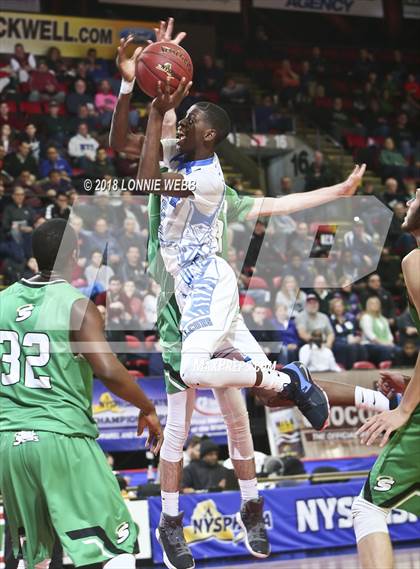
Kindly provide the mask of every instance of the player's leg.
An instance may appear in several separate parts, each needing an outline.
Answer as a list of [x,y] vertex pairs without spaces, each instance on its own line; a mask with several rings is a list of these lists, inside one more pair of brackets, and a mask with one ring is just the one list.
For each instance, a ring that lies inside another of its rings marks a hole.
[[99,445],[92,439],[80,437],[71,437],[51,433],[43,432],[38,434],[43,446],[43,452],[39,457],[41,483],[53,526],[63,546],[76,567],[104,562],[108,569],[135,569],[135,555],[138,551],[138,527],[133,521],[120,492],[118,484]]
[[13,549],[13,555],[15,559],[19,559],[23,553],[26,565],[30,569],[50,558],[53,547],[55,536],[45,499],[42,490],[39,461],[37,457],[39,448],[41,444],[36,433],[31,432],[0,432],[0,483]]
[[263,369],[257,368],[249,361],[236,361],[226,358],[211,359],[217,348],[221,345],[226,337],[238,312],[239,304],[236,277],[230,266],[221,258],[212,257],[206,260],[206,265],[200,268],[200,272],[192,278],[191,285],[185,285],[179,277],[176,281],[178,303],[181,309],[182,315],[180,324],[183,338],[181,361],[181,379],[190,387],[212,388],[227,387],[252,387],[257,385],[265,389],[274,389],[281,392],[285,384],[290,384],[290,378],[286,373],[278,372],[271,368]]
[[179,493],[181,485],[183,460],[183,448],[188,435],[195,401],[195,389],[187,389],[186,390],[174,393],[168,393],[168,411],[163,443],[160,455],[160,476],[162,507],[162,513],[158,527],[156,531],[156,536],[162,548],[165,565],[171,569],[191,569],[195,566],[193,557],[185,540],[183,530],[183,512],[179,512]]
[[[352,509],[357,544],[363,569],[393,569],[392,548],[385,517],[391,508],[401,508],[418,516],[420,512],[420,499],[413,490],[420,480],[420,450],[418,444],[420,433],[420,407],[419,405],[407,424],[395,433],[377,460],[371,472],[360,497],[354,501]],[[379,544],[381,551],[376,549]]]
[[238,388],[223,388],[212,390],[220,408],[227,428],[229,453],[240,488],[242,503],[237,518],[245,533],[245,540],[246,546],[250,553],[259,558],[266,558],[270,553],[270,547],[263,517],[264,502],[258,492],[254,454],[254,450],[248,414],[244,396]]

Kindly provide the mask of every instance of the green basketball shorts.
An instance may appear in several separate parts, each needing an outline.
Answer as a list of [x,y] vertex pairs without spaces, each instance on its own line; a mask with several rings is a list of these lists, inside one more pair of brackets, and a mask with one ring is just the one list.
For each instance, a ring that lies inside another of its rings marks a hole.
[[103,562],[123,553],[138,553],[138,527],[133,521],[120,492],[117,481],[101,449],[93,438],[72,437],[45,431],[22,431],[20,432],[0,432],[0,484],[14,548],[15,556],[20,552],[19,535],[25,535],[23,554],[30,569],[36,564],[51,557],[56,532],[62,544],[75,566],[80,566]]

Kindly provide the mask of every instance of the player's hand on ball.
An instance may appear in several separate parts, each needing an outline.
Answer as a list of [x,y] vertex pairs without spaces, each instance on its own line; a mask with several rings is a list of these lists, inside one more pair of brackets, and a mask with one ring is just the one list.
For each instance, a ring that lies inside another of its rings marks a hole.
[[[179,45],[186,36],[186,32],[181,32],[176,35],[174,39],[172,39],[173,30],[174,24],[174,18],[170,17],[167,21],[160,21],[159,28],[154,28],[156,36],[156,42],[164,41]],[[150,44],[154,42],[149,41]]]
[[395,409],[390,411],[386,411],[372,417],[357,431],[357,435],[360,435],[362,443],[368,446],[372,445],[378,438],[382,436],[382,440],[379,446],[382,447],[387,443],[391,434],[395,431],[403,426],[407,422],[410,417],[410,414],[404,413],[400,406]]
[[127,52],[127,47],[134,41],[134,36],[130,34],[130,35],[120,40],[120,44],[117,49],[116,65],[122,76],[125,81],[130,82],[135,79],[136,65],[137,60],[143,50],[143,47],[137,47],[131,57],[128,57]]
[[171,94],[170,76],[168,77],[166,83],[158,82],[157,87],[157,95],[152,103],[152,107],[157,110],[163,115],[169,110],[177,108],[185,97],[187,96],[192,85],[192,81],[187,83],[185,77],[182,78],[176,90]]
[[163,441],[163,431],[158,417],[155,411],[146,415],[140,412],[138,422],[138,428],[137,433],[139,437],[147,427],[149,434],[146,443],[146,448],[147,448],[156,455],[158,454],[162,445]]
[[345,181],[341,185],[341,192],[342,196],[349,196],[354,195],[362,181],[363,176],[366,170],[366,163],[361,165],[356,165],[353,171]]

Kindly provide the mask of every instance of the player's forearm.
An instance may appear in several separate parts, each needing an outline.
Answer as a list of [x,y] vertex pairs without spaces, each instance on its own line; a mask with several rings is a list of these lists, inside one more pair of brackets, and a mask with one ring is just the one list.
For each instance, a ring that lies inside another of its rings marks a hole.
[[402,399],[400,405],[402,412],[406,414],[411,415],[416,408],[420,403],[420,355],[419,353],[417,360],[413,376],[410,381],[405,391]]
[[342,188],[340,183],[335,185],[308,192],[297,193],[277,198],[257,198],[252,209],[248,214],[247,219],[255,219],[259,217],[274,215],[289,215],[295,212],[323,205],[342,197]]
[[109,138],[109,143],[110,147],[119,152],[123,151],[124,147],[126,146],[129,130],[129,115],[131,94],[120,94],[117,101],[112,117]]
[[160,142],[164,116],[152,107],[150,113],[147,125],[146,134],[143,146],[142,154],[138,171],[138,179],[143,180],[161,179],[162,178],[159,166],[160,152],[161,145]]

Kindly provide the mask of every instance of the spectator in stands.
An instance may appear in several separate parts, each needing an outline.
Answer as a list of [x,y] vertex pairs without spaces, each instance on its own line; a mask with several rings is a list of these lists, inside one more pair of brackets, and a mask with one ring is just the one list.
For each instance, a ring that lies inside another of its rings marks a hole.
[[[147,222],[141,206],[137,195],[135,201],[133,198],[133,193],[129,191],[125,191],[121,193],[121,198],[122,202],[120,206],[114,208],[115,212],[115,224],[120,227],[124,225],[124,220],[128,217],[134,219],[136,226],[135,231],[140,233],[144,227],[143,235],[147,238],[148,233],[146,229],[147,225]],[[144,203],[144,207],[147,208],[147,197]]]
[[14,178],[17,178],[23,170],[26,170],[37,176],[38,172],[38,167],[35,158],[31,154],[31,147],[27,142],[21,141],[16,152],[10,152],[5,159],[4,168],[8,174]]
[[398,114],[397,120],[393,130],[392,137],[398,149],[401,153],[405,159],[409,160],[413,154],[414,148],[414,136],[412,131],[410,127],[407,113],[403,112]]
[[191,462],[196,461],[200,459],[200,453],[201,437],[197,435],[193,435],[187,440],[186,447],[183,454],[183,465],[185,469]]
[[330,291],[327,287],[327,280],[323,274],[319,274],[315,276],[313,283],[313,288],[312,292],[314,292],[318,298],[319,302],[319,308],[320,312],[329,315],[329,304],[331,297]]
[[195,74],[195,82],[197,90],[203,92],[217,92],[222,88],[223,82],[223,71],[216,64],[213,57],[209,54],[203,55],[202,63],[198,68]]
[[201,490],[222,489],[226,488],[226,483],[229,472],[226,468],[218,463],[219,459],[219,446],[210,439],[205,439],[201,441],[200,450],[200,460],[192,461],[183,471],[182,485],[183,493],[190,493]]
[[248,102],[249,98],[249,92],[245,85],[236,82],[236,81],[232,76],[226,80],[224,87],[221,90],[221,101],[225,103],[236,104],[243,104]]
[[318,150],[314,152],[314,160],[309,167],[305,179],[305,191],[311,191],[319,188],[328,186],[333,184],[334,178],[330,169],[325,162],[323,153]]
[[39,162],[41,143],[40,139],[37,135],[37,128],[34,123],[28,123],[25,127],[24,133],[20,134],[20,140],[21,140],[29,144],[31,154],[37,163]]
[[87,50],[85,62],[89,78],[91,78],[96,84],[100,81],[109,77],[108,61],[97,57],[97,50],[94,48],[90,48]]
[[365,311],[360,321],[360,327],[362,331],[362,343],[366,345],[368,353],[368,359],[372,361],[376,364],[386,360],[392,360],[395,352],[394,341],[387,318],[382,315],[381,308],[381,302],[377,295],[367,298]]
[[86,264],[87,258],[90,251],[89,239],[90,233],[83,229],[83,220],[80,216],[73,214],[70,219],[70,224],[76,233],[78,244],[79,249],[78,266],[83,268]]
[[250,314],[246,314],[244,318],[248,328],[251,332],[266,354],[270,354],[273,347],[271,343],[273,340],[273,327],[270,319],[268,315],[268,310],[266,306],[256,305]]
[[49,69],[58,77],[62,73],[65,66],[61,53],[60,49],[55,46],[51,46],[47,51],[46,56],[46,62]]
[[291,194],[293,191],[293,182],[291,177],[287,176],[282,176],[280,180],[280,188],[279,195],[283,196]]
[[276,252],[280,255],[282,259],[286,259],[288,252],[288,242],[292,241],[293,243],[292,237],[295,233],[296,227],[296,223],[292,217],[287,215],[283,215],[279,216],[273,216],[270,220],[269,229],[271,232],[271,245]]
[[76,132],[80,124],[83,123],[87,124],[90,133],[94,135],[98,130],[100,126],[98,115],[94,109],[86,104],[83,104],[78,106],[77,116],[72,118],[71,123],[72,127],[72,131]]
[[30,91],[28,100],[33,102],[54,100],[61,103],[65,100],[65,92],[60,90],[60,85],[55,76],[48,68],[47,63],[42,59],[38,64],[37,70],[32,71],[29,84],[30,86]]
[[160,291],[160,286],[153,279],[149,279],[149,285],[148,290],[143,300],[144,318],[143,325],[145,329],[152,329],[156,327],[157,317],[158,298]]
[[71,88],[74,92],[75,88],[75,83],[79,80],[85,81],[86,86],[86,93],[93,96],[96,91],[96,87],[95,83],[89,76],[88,71],[88,67],[84,61],[79,61],[76,66],[76,68],[73,72],[74,77],[71,86]]
[[69,132],[69,124],[68,119],[60,114],[60,106],[58,102],[53,100],[49,103],[47,116],[43,117],[42,124],[42,131],[47,143],[59,146],[59,147],[63,147]]
[[309,228],[307,222],[302,221],[297,224],[295,232],[290,235],[288,248],[287,251],[289,256],[295,253],[300,254],[306,258],[308,258],[313,246],[314,242],[314,236],[309,236]]
[[331,133],[334,138],[338,141],[342,141],[343,137],[347,131],[351,130],[352,124],[350,118],[344,110],[342,97],[335,97],[333,103],[333,107],[330,114],[329,121],[331,128]]
[[60,193],[55,199],[55,203],[50,205],[46,207],[45,214],[45,219],[61,218],[62,219],[69,219],[71,209],[70,211],[68,196],[64,193]]
[[131,217],[124,218],[123,232],[117,239],[119,247],[124,254],[131,246],[139,247],[141,251],[145,254],[146,248],[146,244],[147,238],[143,235],[137,230],[138,225],[135,220],[135,219]]
[[402,345],[408,340],[413,340],[420,346],[420,339],[418,335],[417,329],[412,319],[410,311],[408,307],[407,307],[400,316],[396,318],[397,327],[399,334],[399,344]]
[[114,274],[113,269],[103,263],[103,252],[100,250],[94,250],[90,256],[90,262],[85,270],[85,276],[89,286],[95,285],[98,292],[106,290],[109,285],[109,280]]
[[0,127],[6,124],[11,126],[11,128],[19,130],[21,126],[21,121],[16,113],[11,113],[9,107],[8,102],[4,101],[0,103]]
[[24,169],[19,176],[15,180],[14,185],[23,188],[25,192],[25,205],[31,206],[35,210],[39,210],[42,206],[42,202],[40,198],[40,188],[35,176],[28,171]]
[[128,313],[131,317],[131,321],[128,329],[139,330],[141,327],[141,323],[144,319],[144,315],[143,304],[140,293],[137,289],[134,281],[129,280],[124,282],[123,288],[124,294],[127,300],[129,308]]
[[86,174],[92,178],[98,179],[99,178],[103,178],[107,175],[114,177],[116,176],[116,171],[112,161],[107,155],[106,148],[104,147],[98,147],[96,153],[96,157],[93,162],[89,161],[86,165]]
[[411,73],[410,73],[407,78],[406,82],[404,84],[404,89],[406,93],[410,95],[414,100],[419,101],[420,101],[420,84],[418,80],[416,78],[415,74]]
[[145,294],[148,289],[149,283],[149,279],[145,271],[144,263],[142,261],[140,250],[138,246],[130,246],[124,256],[124,260],[119,270],[119,274],[123,281],[127,281],[129,280],[134,282],[137,289],[140,293]]
[[79,106],[85,104],[93,106],[93,99],[91,95],[87,93],[87,88],[86,81],[82,79],[77,79],[74,84],[74,92],[72,92],[67,95],[66,102],[67,109],[70,114],[75,115],[77,114]]
[[387,318],[390,325],[394,325],[395,314],[396,314],[394,301],[390,292],[383,288],[380,276],[376,272],[368,276],[366,289],[362,295],[362,304],[366,307],[367,300],[372,297],[378,297],[381,303],[382,314]]
[[402,350],[397,352],[395,356],[394,363],[395,367],[410,367],[414,368],[416,364],[418,356],[418,346],[414,340],[407,340],[403,343]]
[[352,251],[349,249],[344,249],[339,260],[337,262],[335,267],[335,271],[338,277],[341,278],[345,276],[348,277],[347,281],[353,281],[357,280],[358,275],[359,271],[359,264],[354,261]]
[[120,262],[119,248],[106,219],[99,217],[95,223],[93,232],[90,234],[89,239],[91,250],[99,250],[103,253],[107,250],[108,261],[112,266]]
[[382,200],[392,209],[398,202],[405,203],[406,201],[406,196],[398,191],[398,182],[395,178],[392,177],[385,179],[384,190],[382,197]]
[[309,342],[301,347],[299,351],[299,360],[308,368],[310,372],[340,372],[341,370],[335,359],[332,351],[324,342],[324,337],[321,330],[314,330],[311,334]]
[[255,106],[255,116],[257,133],[266,133],[273,130],[283,132],[287,130],[290,124],[290,119],[286,117],[283,117],[277,105],[275,104],[271,95],[265,95],[260,104]]
[[[111,86],[108,80],[102,80],[99,85],[98,90],[95,96],[95,106],[99,114],[99,119],[102,127],[109,127],[111,120],[113,111],[116,105],[117,100],[117,96],[112,92]],[[137,117],[138,120],[138,114]]]
[[306,343],[311,341],[312,333],[316,330],[321,332],[324,341],[327,347],[331,350],[335,338],[333,329],[329,319],[325,314],[319,312],[319,298],[313,293],[309,293],[306,298],[306,302],[305,309],[302,313],[298,314],[295,321],[299,336],[302,341]]
[[310,259],[305,258],[304,261],[302,254],[297,252],[292,252],[289,259],[288,263],[282,267],[281,272],[282,276],[290,275],[294,276],[299,286],[304,287],[309,287],[313,280],[313,269],[310,262]]
[[27,83],[29,82],[31,72],[36,68],[36,62],[34,57],[32,54],[25,52],[23,45],[24,44],[18,43],[14,45],[14,52],[10,59],[10,65],[13,71],[16,75],[20,84]]
[[357,321],[354,315],[346,311],[344,302],[342,298],[337,297],[330,300],[330,318],[335,336],[335,340],[333,346],[333,352],[337,362],[347,369],[351,369],[355,361],[363,361],[367,359],[367,353],[365,348],[361,343],[361,337],[357,333]]
[[275,308],[275,316],[271,320],[271,326],[273,330],[271,337],[272,342],[274,343],[271,350],[273,354],[276,354],[276,358],[278,363],[285,365],[290,362],[298,359],[298,346],[300,342],[296,327],[293,319],[290,318],[288,306],[282,303],[278,303]]
[[392,209],[394,213],[388,233],[385,246],[391,249],[393,253],[399,254],[403,251],[405,251],[406,243],[412,242],[409,235],[406,241],[406,233],[402,229],[402,224],[405,218],[407,212],[407,208],[405,204],[401,202],[396,202]]
[[115,275],[110,277],[107,290],[100,292],[95,298],[95,304],[105,306],[109,312],[109,310],[114,310],[119,311],[121,308],[123,312],[129,312],[129,305],[127,297],[123,291],[121,279]]
[[89,163],[94,161],[96,157],[96,153],[99,146],[98,141],[91,136],[88,130],[88,127],[86,123],[80,123],[78,129],[77,134],[69,140],[68,152],[74,162],[74,164],[85,169],[88,167]]
[[289,318],[294,318],[296,315],[304,310],[306,298],[306,294],[301,290],[299,288],[296,278],[292,275],[285,275],[282,281],[280,290],[277,294],[275,300],[276,305],[283,304],[287,306],[287,313]]
[[364,82],[368,77],[370,73],[376,70],[376,67],[373,54],[363,47],[359,52],[359,58],[354,64],[353,69],[353,73],[356,80],[360,82]]
[[47,158],[41,161],[39,169],[40,174],[41,178],[46,178],[49,174],[51,170],[59,171],[63,178],[71,178],[72,174],[72,170],[68,162],[63,158],[59,154],[56,147],[51,145],[47,149],[47,153],[46,151]]
[[67,177],[63,177],[61,172],[59,170],[51,169],[48,174],[47,178],[41,182],[41,187],[44,193],[45,192],[50,189],[53,189],[57,195],[65,193],[72,189],[72,183]]
[[273,86],[278,94],[283,105],[292,104],[296,97],[300,83],[300,76],[293,70],[289,60],[285,59],[281,62],[280,66],[275,69],[273,73]]
[[23,188],[15,185],[12,195],[12,202],[5,207],[2,219],[2,227],[3,233],[7,238],[11,238],[15,244],[22,248],[26,258],[31,257],[31,235],[33,228],[35,217],[33,209],[29,206],[25,205],[25,192]]
[[383,179],[390,177],[396,177],[400,182],[407,171],[407,162],[403,155],[398,151],[396,150],[393,138],[387,137],[384,143],[384,147],[380,153],[379,160]]
[[364,222],[361,218],[357,217],[354,220],[353,229],[344,234],[344,244],[347,249],[352,251],[353,262],[360,268],[371,268],[373,264],[373,260],[377,255],[377,250],[373,242],[372,238],[365,230]]
[[14,137],[12,129],[9,124],[2,124],[0,132],[0,143],[4,151],[5,155],[7,155],[11,153],[13,149],[13,143]]
[[300,75],[300,95],[303,102],[310,102],[315,95],[316,83],[316,78],[315,74],[312,69],[310,62],[306,60],[302,62],[302,65]]
[[322,79],[325,75],[327,64],[326,60],[322,56],[320,48],[318,46],[314,46],[312,50],[310,61],[310,65],[318,80]]

